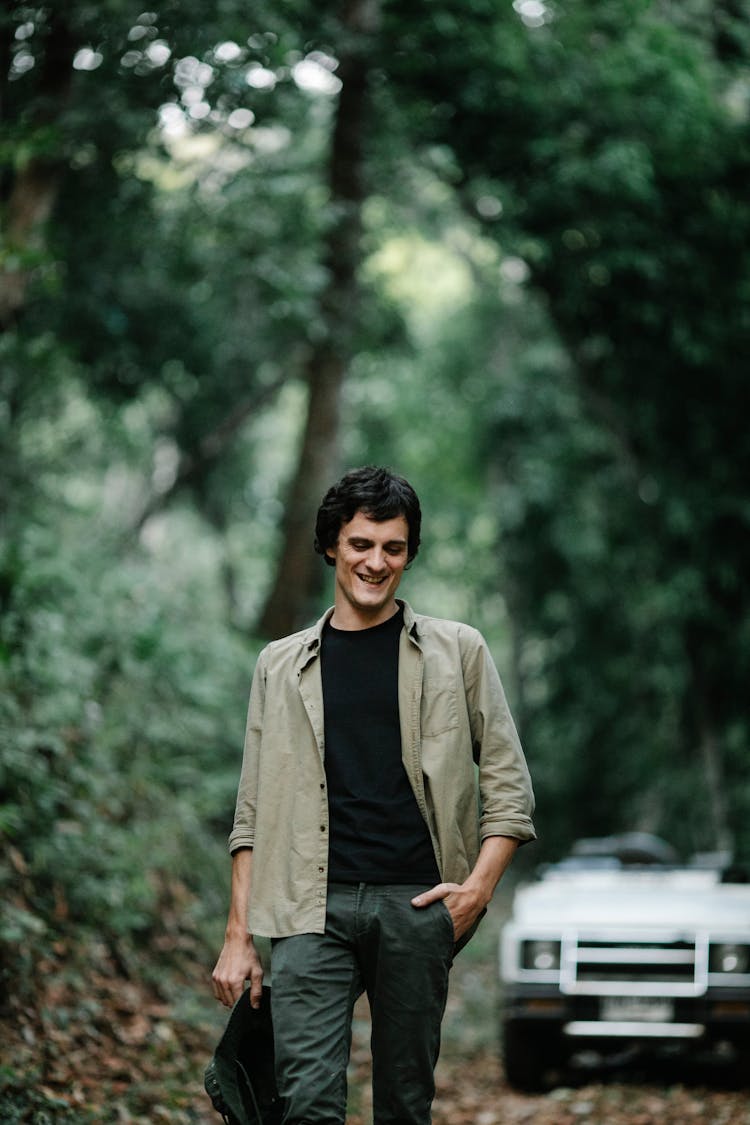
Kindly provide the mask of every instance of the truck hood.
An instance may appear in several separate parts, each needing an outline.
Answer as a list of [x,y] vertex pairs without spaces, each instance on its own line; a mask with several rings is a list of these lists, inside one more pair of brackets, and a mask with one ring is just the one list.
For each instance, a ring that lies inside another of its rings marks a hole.
[[750,884],[721,884],[715,871],[633,871],[605,870],[607,871],[551,873],[540,881],[519,888],[515,896],[512,923],[523,928],[559,931],[568,927],[578,929],[583,927],[599,931],[614,928],[619,934],[657,927],[673,932],[727,929],[728,933],[744,932],[750,939]]

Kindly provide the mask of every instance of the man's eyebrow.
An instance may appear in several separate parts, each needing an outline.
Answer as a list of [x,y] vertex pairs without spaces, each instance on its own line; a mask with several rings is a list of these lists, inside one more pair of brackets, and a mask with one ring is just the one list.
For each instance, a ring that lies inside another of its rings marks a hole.
[[[350,543],[372,543],[375,541],[364,535],[352,535],[347,537],[346,541]],[[407,546],[407,539],[398,537],[394,537],[394,538],[387,540],[384,545],[388,546],[392,545]]]

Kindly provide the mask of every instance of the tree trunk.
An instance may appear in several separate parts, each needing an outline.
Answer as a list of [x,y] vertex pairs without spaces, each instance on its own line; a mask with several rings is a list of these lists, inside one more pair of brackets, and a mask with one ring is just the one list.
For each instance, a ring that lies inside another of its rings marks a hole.
[[699,733],[700,739],[699,750],[704,782],[707,792],[710,821],[711,838],[714,850],[733,856],[733,838],[729,823],[729,804],[727,797],[722,756],[715,729],[704,718]]
[[[63,158],[46,155],[32,154],[14,173],[7,188],[7,197],[4,202],[5,228],[2,234],[2,244],[10,264],[0,271],[0,333],[13,328],[25,304],[27,286],[32,270],[29,257],[41,254],[44,248],[43,230],[55,203],[64,168]],[[75,44],[66,23],[52,9],[49,21],[49,30],[42,57],[42,71],[38,85],[37,106],[33,121],[37,127],[48,126],[58,118],[70,92]]]
[[198,494],[215,464],[219,461],[241,432],[248,419],[275,397],[286,382],[286,377],[282,376],[271,384],[261,388],[236,404],[220,423],[197,440],[193,448],[181,450],[174,478],[161,489],[150,494],[128,532],[128,536],[139,534],[149,519],[162,510],[186,487]]
[[306,622],[322,573],[322,563],[312,550],[314,518],[321,498],[337,472],[341,391],[350,358],[356,326],[355,292],[357,271],[360,262],[361,208],[364,196],[363,173],[363,145],[367,107],[368,51],[377,22],[377,0],[348,0],[342,18],[342,45],[338,74],[342,82],[336,114],[329,165],[329,206],[333,217],[326,239],[324,255],[328,278],[320,303],[320,317],[323,327],[322,339],[311,350],[304,374],[308,389],[307,415],[297,464],[286,503],[282,546],[274,583],[256,627],[260,635],[273,638],[292,632]]

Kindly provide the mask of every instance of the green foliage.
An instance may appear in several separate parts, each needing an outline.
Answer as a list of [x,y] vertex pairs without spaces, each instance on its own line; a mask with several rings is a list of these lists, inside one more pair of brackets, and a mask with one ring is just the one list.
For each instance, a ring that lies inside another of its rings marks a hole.
[[86,1122],[95,1122],[95,1115],[84,1109],[70,1107],[66,1101],[52,1096],[37,1088],[37,1075],[19,1075],[6,1068],[0,1068],[0,1114],[5,1125],[66,1125],[82,1125]]
[[[737,411],[746,381],[743,356],[747,353],[748,211],[746,195],[735,188],[747,175],[747,87],[738,67],[747,64],[747,37],[738,35],[737,15],[700,2],[681,7],[632,2],[552,6],[524,21],[522,4],[492,16],[485,4],[473,4],[462,51],[455,51],[455,34],[415,5],[406,24],[393,11],[394,73],[413,96],[422,136],[453,151],[468,205],[480,215],[495,201],[488,232],[525,261],[531,283],[542,295],[568,362],[551,370],[527,345],[504,365],[504,380],[489,402],[486,454],[496,468],[503,575],[518,639],[518,678],[526,734],[553,849],[562,836],[640,823],[672,835],[684,851],[732,844],[745,855],[750,845],[741,808],[747,783],[735,747],[748,745],[743,698],[749,667],[746,594],[748,441]],[[442,112],[424,114],[424,89]]]
[[[523,4],[385,3],[373,74],[362,285],[365,301],[343,404],[342,463],[387,462],[414,480],[425,508],[424,546],[403,590],[422,610],[471,620],[489,635],[512,697],[537,785],[544,852],[560,852],[573,836],[637,826],[665,832],[686,852],[715,846],[724,829],[739,853],[748,854],[747,715],[748,440],[743,410],[748,346],[747,29],[731,5],[619,3],[545,4],[542,22],[521,19]],[[327,272],[320,251],[331,220],[325,174],[335,94],[336,5],[247,9],[230,0],[206,11],[171,0],[140,16],[119,0],[42,8],[18,4],[3,15],[6,119],[0,139],[0,196],[6,209],[20,177],[42,164],[50,175],[52,216],[4,253],[5,279],[18,269],[28,282],[22,307],[0,339],[2,518],[0,629],[3,944],[21,958],[61,929],[94,928],[114,941],[152,941],[161,927],[216,927],[226,898],[223,841],[232,812],[247,687],[256,645],[249,633],[269,580],[304,404],[297,377],[325,326],[318,307]],[[294,78],[305,57],[330,84],[316,92]]]
[[[5,894],[16,903],[16,911],[4,916],[2,940],[16,944],[25,927],[37,934],[42,924],[80,927],[116,936],[145,935],[172,918],[184,887],[194,899],[176,925],[190,927],[220,910],[226,883],[215,871],[225,858],[221,839],[228,831],[242,736],[242,719],[253,653],[228,625],[218,570],[220,555],[205,536],[201,551],[194,550],[195,523],[189,518],[178,519],[159,551],[123,550],[123,529],[105,515],[118,486],[97,476],[103,418],[87,408],[75,384],[68,384],[62,423],[51,432],[47,418],[23,419],[21,450],[37,451],[38,482],[5,517],[12,532],[1,561],[6,601],[2,621],[2,733],[0,786],[5,796],[0,819],[4,839],[17,857],[14,873],[4,875]],[[33,886],[32,915],[25,917],[18,891]],[[72,421],[77,412],[92,430],[90,441]],[[67,453],[65,477],[52,474]],[[186,560],[177,572],[172,565],[175,552]]]

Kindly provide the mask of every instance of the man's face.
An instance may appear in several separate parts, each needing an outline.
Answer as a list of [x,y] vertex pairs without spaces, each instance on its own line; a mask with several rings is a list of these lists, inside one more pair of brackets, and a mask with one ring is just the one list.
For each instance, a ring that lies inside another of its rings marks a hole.
[[408,523],[402,515],[383,521],[375,521],[359,510],[350,521],[342,525],[336,545],[327,549],[326,554],[335,561],[335,608],[332,622],[335,626],[349,629],[370,627],[388,619],[396,610],[394,597],[408,559]]

